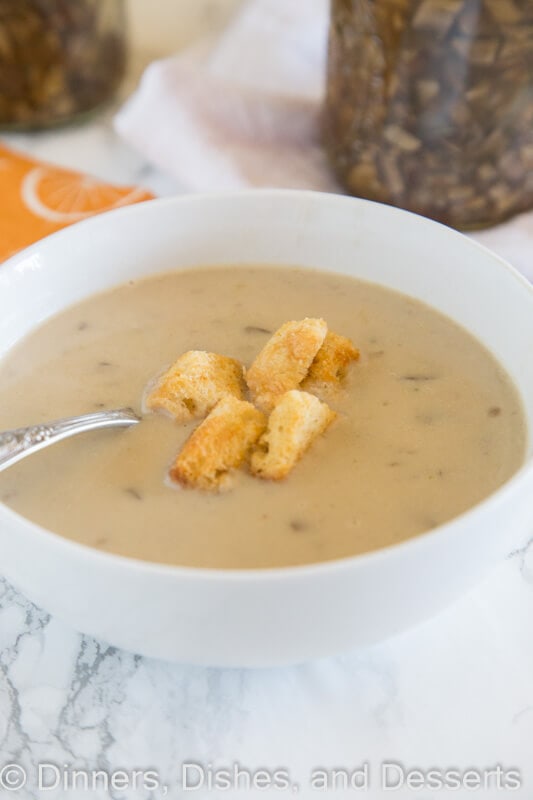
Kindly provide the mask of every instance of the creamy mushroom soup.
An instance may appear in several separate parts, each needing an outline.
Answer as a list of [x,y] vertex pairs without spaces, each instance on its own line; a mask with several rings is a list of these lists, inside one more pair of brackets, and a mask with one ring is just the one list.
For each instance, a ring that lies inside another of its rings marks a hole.
[[0,428],[5,429],[106,408],[131,406],[140,411],[143,392],[151,378],[187,350],[200,349],[228,355],[249,365],[275,329],[287,320],[315,317],[327,319],[331,329],[348,336],[361,351],[361,360],[351,365],[342,389],[328,403],[339,415],[284,481],[264,481],[239,471],[234,489],[216,494],[174,487],[163,479],[169,466],[197,423],[179,424],[160,414],[147,415],[137,427],[81,435],[40,452],[0,474],[0,499],[24,516],[68,538],[105,551],[156,562],[203,567],[242,568],[305,564],[358,554],[410,539],[454,517],[489,495],[517,470],[525,457],[525,420],[516,389],[496,359],[464,329],[422,303],[381,287],[344,276],[294,268],[258,267],[219,267],[176,272],[130,283],[89,299],[52,318],[15,347],[0,365]]

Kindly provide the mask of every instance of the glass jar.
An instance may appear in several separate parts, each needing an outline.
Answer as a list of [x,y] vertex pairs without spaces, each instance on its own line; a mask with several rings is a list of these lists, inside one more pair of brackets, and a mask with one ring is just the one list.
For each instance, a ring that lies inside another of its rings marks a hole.
[[328,86],[325,114],[325,142],[334,168],[349,193],[406,208],[462,229],[490,226],[533,206],[533,0],[333,0],[329,47]]
[[123,77],[126,56],[125,35],[125,12],[123,0],[0,0],[0,127],[37,128],[63,122],[94,109],[111,98]]

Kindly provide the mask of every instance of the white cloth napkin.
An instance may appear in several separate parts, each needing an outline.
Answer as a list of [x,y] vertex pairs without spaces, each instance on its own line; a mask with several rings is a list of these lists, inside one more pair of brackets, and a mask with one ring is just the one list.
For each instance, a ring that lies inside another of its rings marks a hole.
[[[186,191],[206,191],[261,186],[341,191],[328,166],[320,141],[320,112],[324,91],[329,0],[247,0],[224,31],[171,58],[153,63],[146,71],[138,89],[116,116],[115,125],[121,136],[162,170],[173,175]],[[475,234],[475,238],[503,255],[533,281],[533,214],[528,214],[497,228]]]

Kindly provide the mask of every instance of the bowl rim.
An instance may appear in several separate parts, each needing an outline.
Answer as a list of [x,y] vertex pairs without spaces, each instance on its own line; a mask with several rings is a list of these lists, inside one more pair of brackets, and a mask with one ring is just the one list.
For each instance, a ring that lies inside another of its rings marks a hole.
[[[494,514],[502,505],[511,503],[513,495],[524,490],[529,482],[533,489],[533,458],[526,458],[521,467],[493,492],[477,503],[441,525],[400,542],[356,555],[309,563],[275,567],[231,568],[200,567],[149,561],[102,550],[70,539],[32,521],[0,501],[0,526],[3,521],[24,527],[32,534],[49,540],[50,544],[106,567],[113,566],[120,569],[148,573],[154,576],[223,581],[227,583],[244,583],[270,580],[299,579],[357,568],[377,563],[408,550],[415,551],[430,547],[438,540],[444,539],[454,529],[468,524],[477,517]],[[533,285],[511,264],[484,245],[456,230],[436,221],[408,211],[366,199],[309,190],[281,189],[245,189],[187,194],[152,199],[104,212],[72,224],[41,239],[11,256],[0,264],[0,286],[8,271],[15,271],[20,263],[36,254],[43,244],[76,235],[79,228],[106,226],[109,218],[141,214],[148,207],[160,207],[192,203],[243,200],[260,197],[291,197],[302,200],[377,207],[393,216],[414,218],[416,223],[429,230],[439,229],[447,235],[482,253],[510,275],[529,294],[533,305]],[[532,434],[529,425],[525,435],[527,445]]]

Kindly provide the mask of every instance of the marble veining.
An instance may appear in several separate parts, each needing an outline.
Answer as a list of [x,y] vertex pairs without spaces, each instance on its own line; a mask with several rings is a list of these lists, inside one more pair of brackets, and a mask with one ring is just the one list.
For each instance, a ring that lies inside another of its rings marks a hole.
[[[532,800],[533,788],[533,537],[496,569],[486,581],[442,615],[423,626],[380,645],[333,659],[287,669],[250,671],[208,669],[171,665],[124,653],[74,631],[25,600],[10,584],[0,579],[0,775],[3,765],[16,762],[28,772],[26,786],[8,795],[26,800],[43,797],[148,800],[183,797],[177,783],[183,761],[228,766],[236,762],[251,769],[286,767],[300,784],[299,797],[317,797],[308,787],[308,775],[313,768],[341,766],[354,769],[367,760],[373,773],[368,797],[451,797],[446,793],[383,792],[376,777],[383,761],[401,762],[410,767],[469,768],[486,769],[498,764],[521,769],[523,786],[511,796]],[[31,136],[6,136],[8,142],[41,158],[94,173],[112,181],[144,185],[158,194],[176,193],[181,188],[123,145],[112,131],[110,110],[86,126]],[[149,788],[85,791],[70,787],[40,793],[36,787],[37,763],[89,770],[156,770],[162,787],[157,792]],[[210,791],[205,788],[184,795],[198,798],[289,797],[292,792]],[[517,260],[525,273],[532,267],[524,239]],[[366,796],[352,791],[336,791],[335,798]],[[482,798],[509,797],[507,792],[487,792]],[[473,793],[453,792],[453,797],[462,800]],[[518,245],[513,238],[508,252],[514,254]]]
[[[434,621],[380,645],[311,664],[278,670],[217,670],[167,664],[125,653],[75,632],[28,602],[4,580],[0,581],[0,766],[13,761],[28,770],[28,783],[16,796],[36,799],[35,772],[38,762],[88,770],[156,770],[169,791],[165,795],[144,791],[120,793],[92,792],[90,797],[181,797],[177,784],[182,762],[231,766],[236,761],[249,768],[285,766],[301,781],[300,797],[316,796],[305,787],[306,776],[317,766],[355,766],[369,760],[375,772],[383,761],[399,761],[407,765],[488,768],[498,763],[521,768],[525,787],[516,797],[531,797],[533,770],[530,745],[533,735],[533,644],[530,632],[533,607],[533,585],[523,566],[533,555],[533,541],[491,573],[490,578]],[[54,796],[69,798],[87,797],[82,790],[68,789]],[[220,794],[201,789],[190,796],[212,797]],[[377,788],[372,797],[390,796]],[[354,796],[337,791],[335,797]]]

